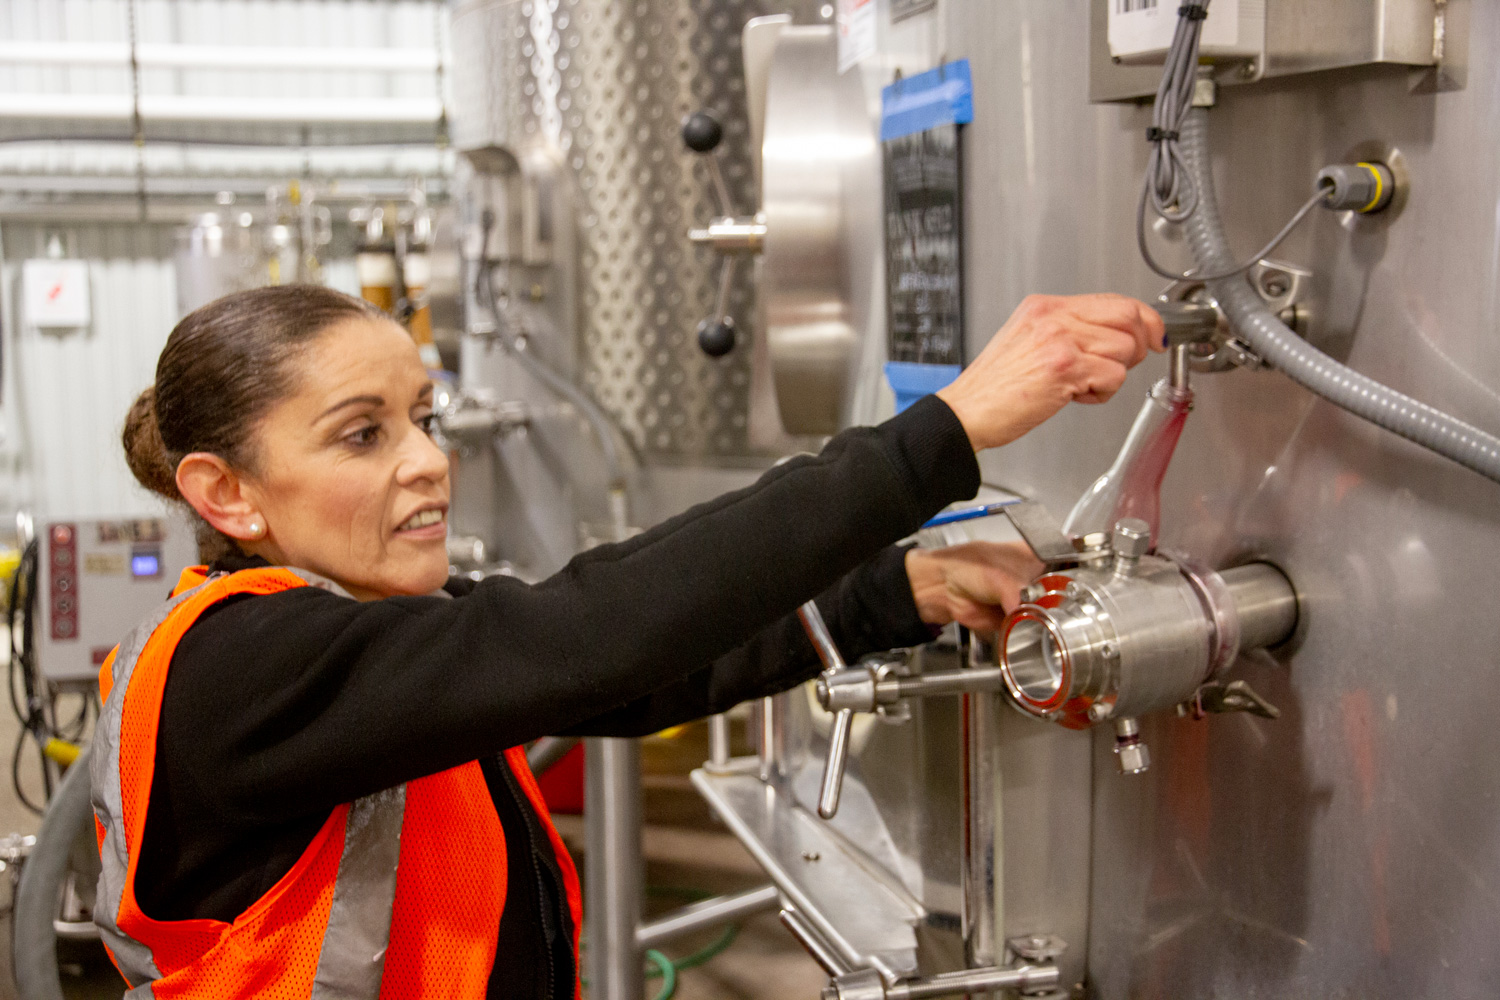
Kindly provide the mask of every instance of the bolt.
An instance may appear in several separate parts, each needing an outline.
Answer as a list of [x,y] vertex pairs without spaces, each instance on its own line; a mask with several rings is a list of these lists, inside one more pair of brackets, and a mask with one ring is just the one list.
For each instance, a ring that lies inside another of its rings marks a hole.
[[1112,659],[1118,655],[1117,647],[1111,642],[1103,642],[1100,648],[1101,653],[1105,658]]
[[1270,271],[1262,276],[1261,287],[1264,294],[1270,298],[1279,298],[1287,294],[1290,289],[1290,283],[1287,275],[1281,272]]
[[1240,67],[1239,74],[1242,78],[1247,80],[1255,78],[1258,72],[1258,60],[1251,60]]
[[1040,583],[1031,583],[1024,586],[1020,591],[1020,598],[1023,603],[1034,603],[1046,594],[1046,590]]
[[1113,548],[1117,555],[1137,559],[1149,550],[1151,543],[1151,528],[1147,522],[1138,518],[1123,518],[1114,525],[1112,536]]
[[1075,581],[1071,581],[1066,585],[1065,592],[1068,597],[1075,598],[1079,597],[1084,592],[1082,587]]
[[1089,707],[1088,716],[1091,721],[1097,723],[1106,719],[1111,715],[1113,710],[1110,704],[1103,702],[1096,702]]
[[820,860],[820,856],[819,852],[813,851],[804,851],[801,855],[802,859],[807,862],[816,862]]

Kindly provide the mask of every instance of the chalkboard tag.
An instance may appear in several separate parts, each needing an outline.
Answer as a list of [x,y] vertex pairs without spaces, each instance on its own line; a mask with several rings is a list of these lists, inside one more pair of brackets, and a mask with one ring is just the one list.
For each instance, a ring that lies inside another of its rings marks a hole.
[[883,90],[881,132],[883,152],[888,328],[888,378],[897,394],[899,408],[953,380],[964,362],[962,262],[962,218],[961,126],[973,120],[972,87],[969,62],[963,59],[913,77],[898,80]]

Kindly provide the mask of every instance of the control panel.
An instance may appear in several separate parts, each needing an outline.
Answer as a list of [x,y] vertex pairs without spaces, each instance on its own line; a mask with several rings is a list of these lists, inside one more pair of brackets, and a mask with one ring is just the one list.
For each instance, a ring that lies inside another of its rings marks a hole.
[[65,521],[44,524],[38,532],[39,555],[36,648],[38,668],[49,681],[92,681],[110,650],[149,612],[168,597],[182,569],[197,561],[196,544],[189,526],[176,518],[149,518]]

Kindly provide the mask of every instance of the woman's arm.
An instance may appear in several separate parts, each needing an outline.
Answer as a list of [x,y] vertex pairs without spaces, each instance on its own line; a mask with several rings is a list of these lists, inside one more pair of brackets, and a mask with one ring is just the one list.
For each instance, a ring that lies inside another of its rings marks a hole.
[[333,805],[602,715],[678,681],[728,653],[911,531],[950,502],[974,496],[979,483],[973,450],[1003,445],[1072,401],[1101,402],[1119,388],[1128,368],[1162,345],[1160,317],[1134,300],[1106,296],[1029,297],[956,382],[879,427],[846,430],[815,457],[796,458],[765,474],[756,485],[698,507],[628,542],[592,549],[538,587],[496,577],[463,599],[399,598],[360,604],[311,588],[226,602],[191,628],[175,653],[162,709],[158,781],[228,818],[268,822],[323,812]]
[[[984,632],[998,629],[1005,613],[1019,603],[1019,589],[1043,568],[1025,543],[973,542],[934,550],[905,547],[889,547],[817,598],[818,606],[842,655],[851,663],[869,653],[918,645],[929,641],[942,626],[954,621]],[[741,702],[782,691],[815,675],[822,667],[795,614],[779,620],[705,669],[570,730],[569,735],[606,736],[639,736],[725,710]]]
[[[595,719],[676,682],[727,654],[951,503],[974,495],[979,474],[965,430],[944,402],[930,397],[880,427],[840,433],[818,456],[796,458],[766,473],[755,485],[694,509],[629,541],[584,552],[553,578],[533,587],[505,577],[487,580],[463,598],[396,598],[362,604],[312,588],[223,602],[188,631],[174,657],[164,701],[160,734],[163,780],[190,783],[221,811],[252,821],[322,812],[340,802]],[[760,650],[768,678],[795,637],[788,635]]]
[[[570,728],[565,735],[596,736],[641,736],[730,708],[746,700],[773,694],[811,678],[822,666],[795,613],[782,617],[710,665],[607,713]],[[905,569],[908,548],[891,546],[817,597],[818,606],[842,654],[851,663],[867,653],[922,644],[932,639],[937,629],[921,619]]]

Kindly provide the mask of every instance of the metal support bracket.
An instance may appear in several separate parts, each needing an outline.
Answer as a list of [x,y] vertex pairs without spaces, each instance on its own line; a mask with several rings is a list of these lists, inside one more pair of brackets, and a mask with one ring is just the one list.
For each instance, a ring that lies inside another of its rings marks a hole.
[[1280,710],[1252,689],[1245,680],[1241,679],[1226,683],[1213,680],[1199,688],[1194,697],[1178,706],[1178,716],[1192,715],[1195,719],[1202,719],[1208,714],[1222,714],[1234,712],[1245,712],[1273,720],[1279,718]]

